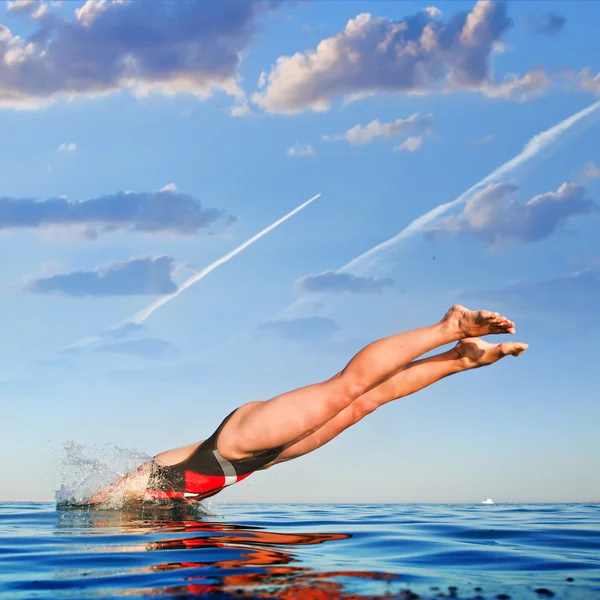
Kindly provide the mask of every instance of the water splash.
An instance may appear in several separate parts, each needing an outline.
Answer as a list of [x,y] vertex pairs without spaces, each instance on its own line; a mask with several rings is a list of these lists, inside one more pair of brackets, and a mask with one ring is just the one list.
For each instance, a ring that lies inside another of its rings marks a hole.
[[[212,503],[206,500],[183,506],[181,502],[150,498],[144,494],[147,478],[139,477],[139,489],[135,490],[135,495],[140,500],[132,503],[130,494],[125,495],[125,486],[113,485],[126,475],[135,473],[141,465],[151,460],[149,455],[107,443],[85,446],[68,440],[63,446],[64,451],[60,462],[61,484],[55,495],[58,508],[90,508],[105,510],[128,510],[143,511],[155,509],[184,509],[199,515],[215,516],[216,512]],[[91,505],[90,500],[100,492],[104,492],[102,502]],[[128,487],[129,491],[136,488],[129,481]]]
[[[138,466],[152,458],[145,454],[106,443],[86,446],[70,441],[63,445],[63,454],[60,462],[61,484],[55,495],[56,501],[59,506],[86,506],[94,495],[116,481],[124,475],[135,470]],[[116,494],[107,503],[107,508],[121,508],[124,500]]]

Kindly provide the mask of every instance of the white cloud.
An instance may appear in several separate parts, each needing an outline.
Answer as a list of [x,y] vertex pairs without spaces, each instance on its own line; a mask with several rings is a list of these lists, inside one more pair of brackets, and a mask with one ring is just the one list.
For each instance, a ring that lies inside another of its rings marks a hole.
[[72,142],[68,143],[64,142],[59,145],[59,146],[57,150],[60,152],[74,152],[77,148],[76,144]]
[[29,11],[35,4],[35,0],[9,0],[6,5],[7,12],[20,12]]
[[600,168],[595,163],[590,161],[584,165],[582,172],[583,177],[587,179],[593,179],[600,178]]
[[600,97],[600,72],[592,77],[590,73],[589,67],[585,67],[579,74],[579,82],[581,89],[585,91],[590,92]]
[[234,106],[229,108],[228,112],[229,112],[230,116],[235,117],[242,117],[247,115],[251,113],[251,109],[247,100],[244,100],[243,102]]
[[503,54],[509,51],[509,47],[506,43],[502,42],[495,42],[492,46],[492,52],[496,54]]
[[442,232],[471,234],[492,246],[497,246],[512,242],[532,242],[541,240],[551,235],[573,217],[600,214],[600,208],[586,197],[586,187],[572,183],[564,183],[555,191],[537,195],[523,204],[514,197],[519,188],[513,184],[499,183],[490,185],[472,196],[466,203],[461,213],[443,219],[433,231],[434,234]]
[[293,157],[304,157],[315,156],[316,152],[312,145],[307,143],[303,144],[296,142],[296,144],[288,149],[287,154]]
[[45,15],[47,14],[48,7],[45,3],[41,3],[36,6],[36,8],[32,11],[31,16],[34,19],[40,19]]
[[354,146],[366,144],[377,138],[389,138],[417,131],[429,130],[433,124],[432,115],[425,115],[420,117],[418,113],[414,113],[409,117],[405,119],[398,119],[392,122],[384,123],[376,119],[364,126],[359,124],[347,130],[345,133],[331,136],[323,136],[324,141],[336,141],[343,140]]
[[11,13],[22,14],[27,13],[32,19],[37,20],[41,19],[48,13],[48,5],[40,0],[9,0],[7,3],[7,12]]
[[87,0],[84,5],[76,9],[75,10],[75,14],[76,20],[84,26],[87,27],[106,9],[106,0]]
[[165,192],[176,192],[178,189],[175,183],[169,183],[164,186],[158,191]]
[[442,15],[442,11],[438,8],[434,6],[430,6],[423,9],[430,17],[434,18]]
[[414,152],[421,148],[423,141],[422,135],[415,137],[410,137],[401,144],[395,148],[395,150],[402,151]]
[[[327,111],[335,97],[346,99],[366,94],[392,92],[425,94],[443,89],[480,91],[491,87],[495,80],[490,65],[490,58],[495,44],[513,22],[507,15],[505,3],[480,0],[469,13],[458,13],[444,22],[423,10],[399,22],[383,17],[376,17],[363,13],[350,20],[343,31],[320,42],[314,50],[278,58],[268,75],[265,89],[254,94],[253,100],[269,113],[296,113],[304,110]],[[501,97],[508,97],[508,90],[504,90]]]
[[503,83],[491,82],[482,86],[481,91],[487,96],[491,98],[504,98],[502,99],[517,98],[520,100],[524,100],[542,93],[549,86],[549,79],[545,72],[539,67],[520,77],[514,74],[508,75]]

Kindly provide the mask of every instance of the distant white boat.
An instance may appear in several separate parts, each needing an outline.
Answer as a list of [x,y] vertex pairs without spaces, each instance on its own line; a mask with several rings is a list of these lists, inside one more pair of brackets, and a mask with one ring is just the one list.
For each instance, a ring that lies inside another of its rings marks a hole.
[[495,504],[493,500],[490,498],[489,498],[484,501],[481,502],[481,504]]

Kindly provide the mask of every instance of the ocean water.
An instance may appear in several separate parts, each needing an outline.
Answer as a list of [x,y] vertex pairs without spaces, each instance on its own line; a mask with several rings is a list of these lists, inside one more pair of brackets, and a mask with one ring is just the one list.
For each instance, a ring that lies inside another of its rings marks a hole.
[[552,598],[600,600],[600,504],[394,505],[306,505],[278,504],[242,505],[214,504],[210,509],[163,509],[141,510],[59,509],[52,503],[0,503],[0,598],[182,598],[361,599],[365,598],[416,600],[420,598],[521,599]]

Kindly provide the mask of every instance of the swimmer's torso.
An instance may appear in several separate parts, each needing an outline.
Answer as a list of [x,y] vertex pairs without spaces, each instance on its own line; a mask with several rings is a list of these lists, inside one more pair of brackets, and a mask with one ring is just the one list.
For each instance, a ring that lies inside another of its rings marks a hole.
[[159,499],[202,500],[218,493],[226,487],[244,479],[257,470],[272,462],[281,452],[283,448],[276,448],[262,452],[251,458],[230,462],[221,455],[217,448],[217,437],[233,413],[231,413],[221,424],[210,438],[201,443],[186,459],[174,465],[168,466],[161,466],[154,461],[147,485],[146,494],[152,498]]

